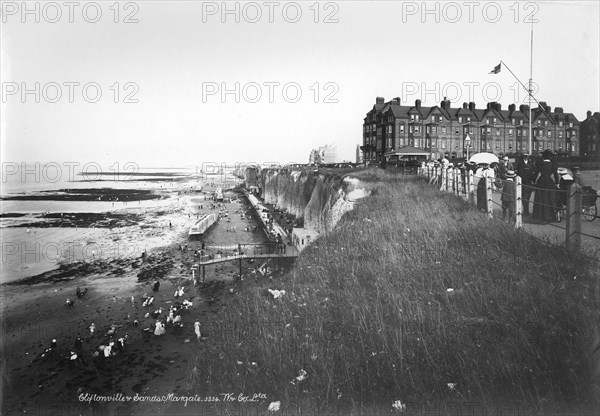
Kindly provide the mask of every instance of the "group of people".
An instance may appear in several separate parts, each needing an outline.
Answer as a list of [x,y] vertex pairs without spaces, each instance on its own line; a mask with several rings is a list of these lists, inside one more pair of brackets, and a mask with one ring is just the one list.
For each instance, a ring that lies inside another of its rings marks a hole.
[[[492,177],[492,188],[502,188],[501,200],[504,220],[508,211],[509,221],[514,219],[514,206],[516,198],[516,188],[515,179],[518,175],[521,179],[521,189],[522,211],[524,216],[530,216],[534,219],[543,222],[552,222],[557,221],[557,206],[565,201],[559,197],[566,191],[563,178],[558,174],[558,163],[552,152],[548,149],[543,151],[540,158],[534,159],[526,153],[517,158],[513,166],[505,156],[498,164],[480,165],[475,175],[479,179]],[[485,195],[486,181],[479,180],[477,191],[477,203],[478,209],[487,210],[487,199]],[[531,194],[534,194],[533,203],[533,209],[530,210]],[[583,185],[577,174],[579,185]]]

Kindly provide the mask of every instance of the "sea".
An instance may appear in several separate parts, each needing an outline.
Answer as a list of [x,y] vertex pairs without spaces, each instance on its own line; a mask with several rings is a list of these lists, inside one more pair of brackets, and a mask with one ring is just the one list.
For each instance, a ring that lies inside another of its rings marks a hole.
[[[205,184],[213,182],[232,183],[236,181],[231,170],[204,173],[196,167],[152,167],[104,171],[84,165],[74,167],[68,164],[3,164],[0,188],[0,284],[26,278],[55,269],[66,262],[83,260],[98,256],[100,250],[93,247],[94,242],[105,241],[109,233],[106,228],[57,226],[22,226],[40,221],[40,214],[54,215],[85,213],[107,214],[116,213],[141,213],[162,207],[171,208],[178,200],[177,193],[198,190]],[[59,200],[65,190],[99,188],[149,190],[172,196],[165,198],[133,201],[97,200],[77,201]],[[117,255],[137,255],[143,250],[165,242],[158,238],[153,241],[145,241],[143,247],[139,245],[103,250],[103,254],[120,250]],[[48,199],[27,200],[28,197],[46,195]],[[128,228],[128,233],[136,233]],[[111,230],[115,235],[119,230]]]

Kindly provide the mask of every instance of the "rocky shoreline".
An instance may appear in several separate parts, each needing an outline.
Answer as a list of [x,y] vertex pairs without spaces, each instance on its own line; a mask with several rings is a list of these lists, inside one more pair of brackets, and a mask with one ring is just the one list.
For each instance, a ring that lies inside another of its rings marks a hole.
[[[179,194],[171,195],[172,204],[143,213],[73,214],[43,214],[49,230],[93,224],[96,228],[93,240],[99,244],[135,242],[141,247],[154,241],[154,247],[124,256],[99,256],[60,264],[55,269],[0,286],[3,323],[3,414],[29,413],[38,409],[51,409],[57,414],[114,411],[116,404],[81,402],[77,398],[83,393],[100,395],[121,394],[149,395],[185,392],[187,380],[195,355],[202,353],[205,338],[219,336],[219,313],[225,296],[231,296],[236,290],[237,263],[222,263],[208,268],[205,283],[194,285],[191,274],[191,267],[197,259],[194,254],[201,248],[202,241],[188,241],[186,232],[197,216],[211,211],[202,194]],[[263,234],[243,231],[257,224],[255,219],[238,215],[247,209],[243,200],[223,204],[221,210],[227,210],[229,220],[218,223],[203,240],[207,247],[264,241]],[[161,309],[158,319],[165,323],[171,306],[179,304],[184,300],[192,304],[189,308],[181,311],[181,327],[167,323],[165,335],[154,336],[155,319],[151,314]],[[110,357],[98,358],[99,347],[123,341],[123,347]],[[118,408],[126,414],[136,413],[135,405]],[[201,338],[196,336],[194,325],[198,321],[203,329]],[[142,304],[148,296],[155,296],[151,307]],[[77,287],[86,293],[81,299],[76,296]],[[182,288],[184,297],[175,298],[174,293]],[[32,231],[42,232],[42,224],[36,224]],[[245,270],[256,266],[249,261],[245,261]],[[160,281],[160,289],[153,293],[153,284]],[[144,414],[157,408],[144,406]],[[74,302],[72,306],[65,305],[68,298]],[[187,249],[181,250],[184,241]]]

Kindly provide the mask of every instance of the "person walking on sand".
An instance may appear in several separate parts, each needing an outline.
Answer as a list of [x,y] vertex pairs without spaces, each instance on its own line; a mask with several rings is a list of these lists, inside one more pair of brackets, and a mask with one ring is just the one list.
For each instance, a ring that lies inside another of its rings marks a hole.
[[160,321],[157,321],[154,333],[157,337],[166,333],[165,325]]
[[194,326],[196,337],[197,335],[197,340],[200,340],[201,336],[200,322],[195,322]]

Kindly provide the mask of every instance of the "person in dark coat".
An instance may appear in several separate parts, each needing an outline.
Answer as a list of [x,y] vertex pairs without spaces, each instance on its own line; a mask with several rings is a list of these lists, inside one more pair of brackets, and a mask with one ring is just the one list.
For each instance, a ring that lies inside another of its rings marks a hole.
[[160,281],[158,279],[154,282],[153,287],[153,291],[156,292],[159,290],[160,285]]
[[542,160],[538,163],[537,170],[537,180],[535,190],[533,213],[533,218],[546,222],[552,222],[556,220],[556,193],[557,190],[555,178],[559,177],[555,165],[551,159],[551,151],[547,149],[542,154]]
[[516,173],[521,178],[522,188],[521,196],[522,198],[523,215],[529,216],[530,214],[529,210],[530,198],[534,188],[536,173],[536,168],[530,159],[529,155],[525,154],[518,159],[516,163]]
[[493,169],[486,164],[482,164],[477,170],[475,174],[476,180],[478,179],[477,188],[477,208],[482,211],[487,212],[487,198],[486,191],[487,185],[488,179],[487,181],[488,176],[492,176]]
[[516,189],[514,179],[517,176],[513,170],[507,170],[505,174],[505,179],[501,197],[503,215],[502,213],[502,220],[505,220],[508,211],[508,222],[513,222],[515,219],[515,209]]

